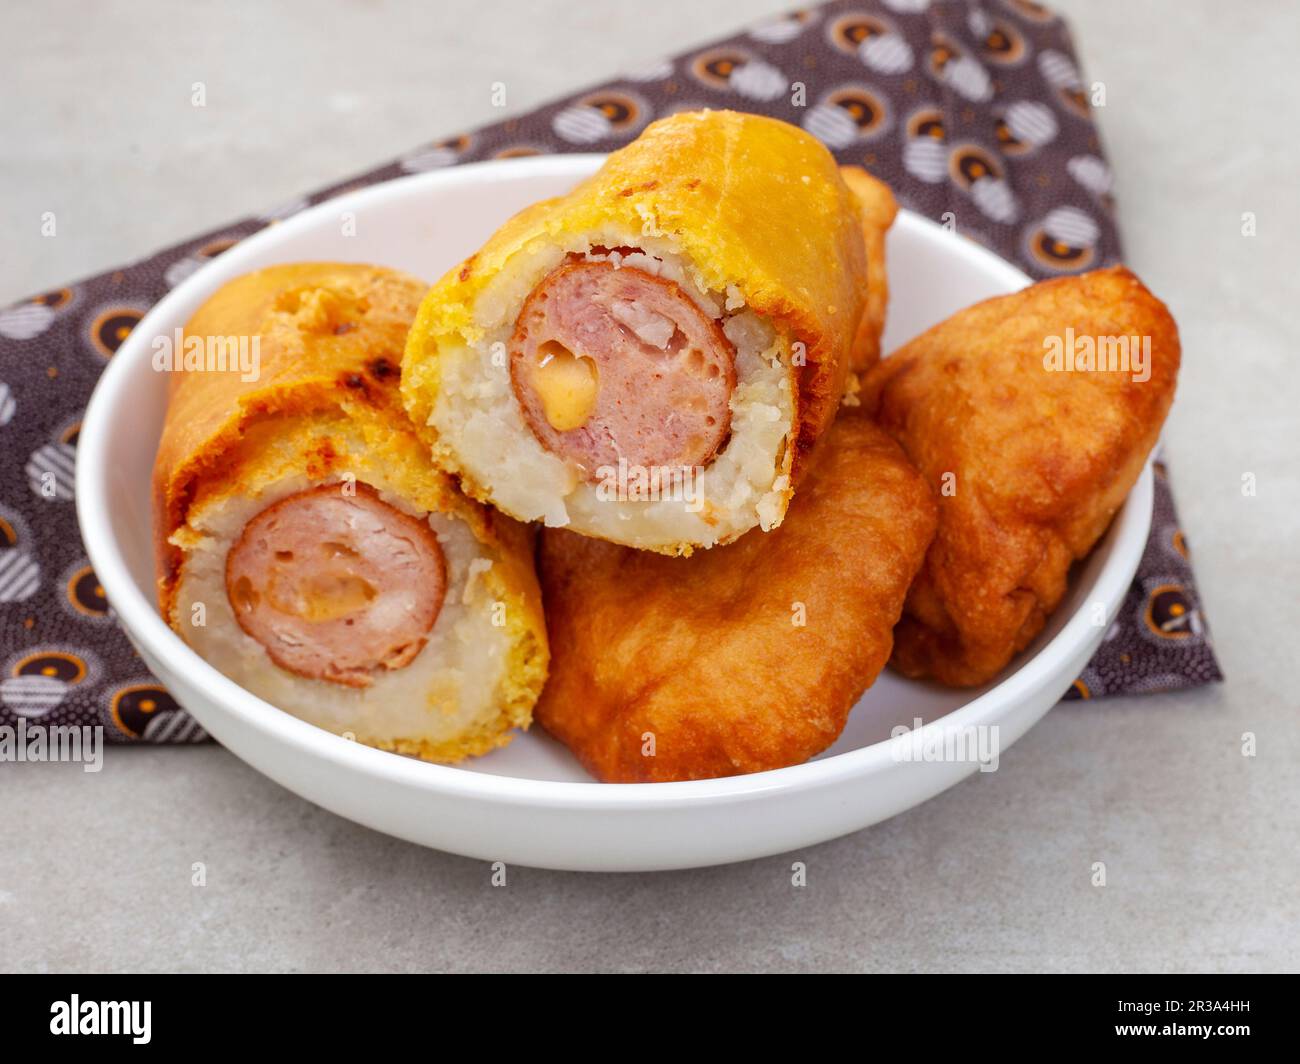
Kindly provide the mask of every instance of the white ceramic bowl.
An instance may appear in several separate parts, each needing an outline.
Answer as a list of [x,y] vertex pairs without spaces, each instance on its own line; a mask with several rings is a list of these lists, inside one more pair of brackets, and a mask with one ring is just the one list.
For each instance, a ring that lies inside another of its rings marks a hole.
[[[593,782],[564,748],[536,729],[500,751],[461,767],[437,766],[367,748],[311,726],[253,696],[209,666],[164,624],[155,607],[150,530],[150,473],[164,413],[165,379],[150,368],[151,339],[183,325],[207,295],[236,275],[276,263],[305,260],[359,261],[388,265],[432,280],[476,248],[510,214],[537,199],[563,192],[599,165],[599,156],[569,155],[477,164],[400,179],[332,199],[245,240],[181,283],[148,314],[119,349],[95,391],[81,428],[77,474],[78,515],[90,560],[125,630],[155,674],[216,739],[254,767],[311,801],[369,827],[418,843],[483,859],[579,870],[651,870],[727,863],[808,846],[876,823],[939,793],[978,768],[974,761],[905,760],[889,738],[892,727],[923,719],[927,737],[943,728],[997,727],[1002,750],[1045,714],[1077,677],[1105,632],[1093,622],[1093,603],[1113,617],[1133,576],[1146,540],[1153,501],[1149,467],[1107,535],[1075,576],[1070,594],[1045,631],[996,684],[977,691],[952,691],[884,674],[857,705],[840,740],[808,764],[743,777],[667,784],[604,785]],[[1019,289],[1028,280],[991,252],[904,211],[889,238],[891,301],[886,351],[975,300]]]

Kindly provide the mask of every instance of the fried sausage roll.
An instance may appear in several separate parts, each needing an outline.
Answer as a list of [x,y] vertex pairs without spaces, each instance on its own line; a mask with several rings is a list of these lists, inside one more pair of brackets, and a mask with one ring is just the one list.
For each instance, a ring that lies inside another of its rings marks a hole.
[[807,133],[773,118],[722,111],[679,114],[655,123],[568,195],[531,206],[510,220],[474,255],[445,275],[426,297],[407,343],[402,393],[412,417],[427,432],[437,464],[458,476],[464,490],[516,517],[662,553],[685,553],[780,524],[808,456],[837,408],[867,299],[863,208],[825,148]]
[[547,648],[527,529],[461,496],[446,475],[434,468],[401,405],[398,387],[402,344],[426,286],[414,278],[372,266],[297,264],[267,269],[227,283],[198,310],[186,328],[186,345],[241,344],[253,354],[236,373],[194,360],[171,375],[169,406],[154,470],[156,533],[161,613],[204,659],[253,693],[307,721],[370,745],[437,761],[452,761],[505,744],[516,727],[526,727],[546,674]]

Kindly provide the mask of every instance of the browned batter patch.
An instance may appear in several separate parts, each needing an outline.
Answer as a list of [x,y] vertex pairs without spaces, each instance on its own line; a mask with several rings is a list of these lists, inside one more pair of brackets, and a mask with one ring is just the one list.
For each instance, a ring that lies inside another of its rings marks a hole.
[[442,606],[446,584],[445,561],[436,536],[427,523],[386,504],[370,486],[355,485],[355,493],[345,493],[345,484],[334,484],[304,490],[275,503],[250,520],[226,558],[226,593],[242,630],[263,645],[274,664],[299,675],[355,687],[370,686],[378,669],[396,670],[408,665],[423,647]]

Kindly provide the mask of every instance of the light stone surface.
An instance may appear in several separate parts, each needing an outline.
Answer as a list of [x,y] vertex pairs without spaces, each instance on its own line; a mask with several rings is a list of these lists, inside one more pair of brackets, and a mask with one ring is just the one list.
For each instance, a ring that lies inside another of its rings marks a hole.
[[[1293,263],[1300,224],[1300,146],[1285,121],[1300,111],[1292,45],[1300,36],[1300,8],[1275,0],[1225,12],[1218,0],[1058,3],[1072,19],[1088,78],[1106,83],[1101,135],[1114,167],[1129,262],[1171,306],[1182,327],[1186,362],[1167,438],[1174,482],[1228,683],[1198,692],[1059,707],[1003,757],[1000,766],[885,824],[802,852],[731,867],[654,875],[596,876],[511,869],[507,888],[490,887],[488,865],[390,840],[308,805],[217,748],[111,750],[99,776],[72,766],[0,765],[0,970],[642,970],[1294,970],[1300,966],[1300,745],[1296,717],[1300,512],[1296,474],[1300,276]],[[781,0],[616,2],[247,4],[87,3],[4,4],[0,30],[11,45],[0,68],[0,304],[121,262],[375,164],[427,140],[503,117],[489,102],[490,84],[503,81],[514,113],[785,8]],[[57,239],[38,235],[44,210],[59,215]],[[208,107],[190,107],[191,83],[207,82]],[[792,861],[807,862],[808,887],[791,887]],[[1257,213],[1258,236],[1240,235],[1245,211]],[[1241,735],[1257,735],[1258,756],[1242,757]],[[1107,864],[1105,888],[1089,883],[1095,861]],[[193,863],[206,865],[207,886],[191,886]],[[1257,496],[1241,494],[1246,472],[1257,476]]]

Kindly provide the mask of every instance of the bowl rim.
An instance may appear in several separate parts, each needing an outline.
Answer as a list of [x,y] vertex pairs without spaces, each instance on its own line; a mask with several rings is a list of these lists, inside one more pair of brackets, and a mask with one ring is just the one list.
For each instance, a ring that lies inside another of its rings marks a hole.
[[[447,796],[513,805],[521,801],[550,808],[618,811],[655,809],[667,804],[732,803],[758,799],[774,791],[821,789],[878,771],[892,760],[890,739],[803,764],[738,776],[664,783],[612,783],[544,780],[471,771],[455,765],[434,764],[364,746],[308,723],[248,692],[200,657],[163,620],[153,599],[138,588],[111,530],[112,501],[107,474],[108,441],[116,425],[131,424],[113,413],[129,404],[132,380],[148,363],[149,337],[170,330],[179,307],[196,297],[204,298],[230,278],[259,267],[263,251],[300,230],[310,230],[322,215],[364,206],[428,185],[448,187],[531,176],[586,176],[605,158],[601,154],[577,153],[479,162],[397,178],[325,200],[250,236],[180,283],[152,307],[115,354],[98,381],[83,416],[77,451],[75,482],[76,511],[88,558],[124,631],[149,655],[201,686],[212,703],[269,741],[367,778]],[[988,724],[1008,705],[1024,701],[1052,679],[1061,661],[1086,642],[1095,628],[1082,605],[1047,644],[992,688],[923,727],[922,736],[935,729]],[[1145,547],[1152,514],[1153,485],[1150,459],[1107,532],[1115,541],[1088,597],[1117,607],[1131,582],[1133,562]],[[988,249],[963,238],[952,246],[1007,282],[1009,291],[1031,283],[1027,275]],[[895,225],[920,235],[953,239],[944,227],[902,208]]]

